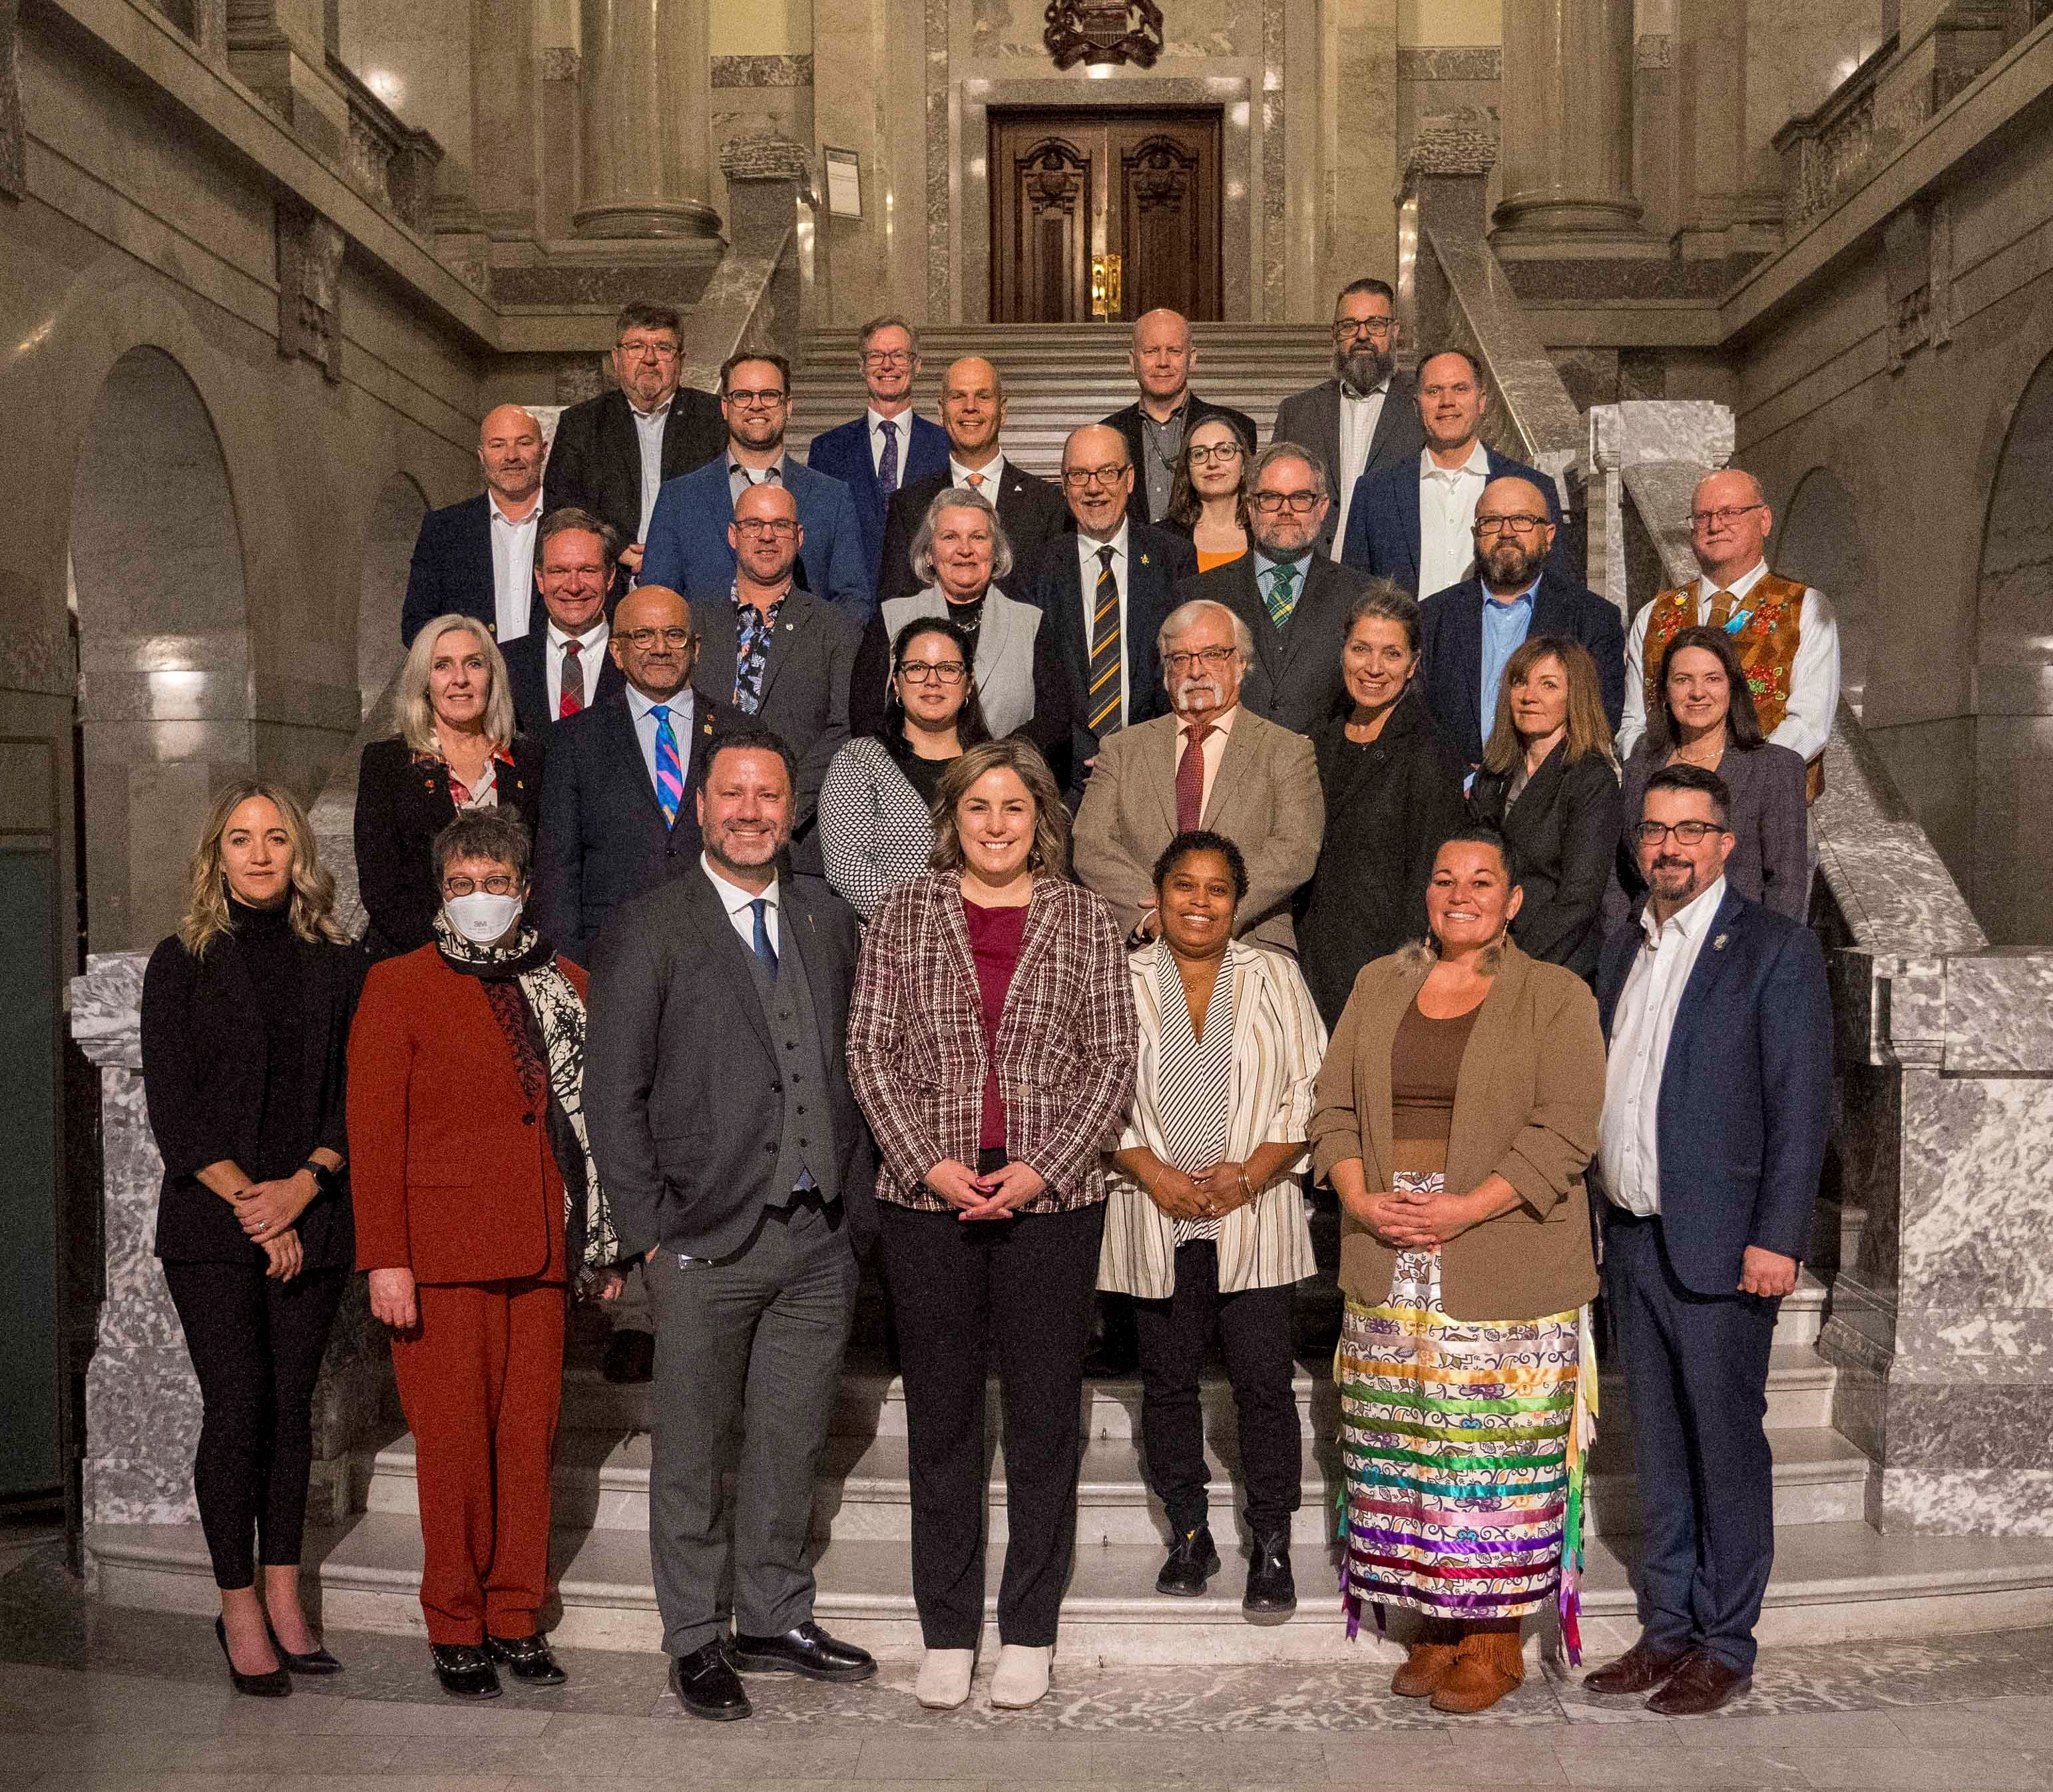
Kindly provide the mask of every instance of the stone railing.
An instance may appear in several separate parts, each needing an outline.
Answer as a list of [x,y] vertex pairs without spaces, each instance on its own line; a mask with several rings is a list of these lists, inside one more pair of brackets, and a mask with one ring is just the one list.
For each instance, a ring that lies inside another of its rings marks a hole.
[[446,154],[441,144],[426,129],[408,126],[333,53],[326,58],[328,74],[343,91],[347,102],[348,134],[343,151],[343,166],[359,189],[418,232],[427,233],[432,229],[435,206],[435,171]]
[[811,258],[801,254],[801,206],[811,207],[811,156],[803,146],[770,133],[732,142],[721,154],[729,201],[728,248],[685,324],[682,380],[709,390],[716,389],[718,371],[728,357],[744,347],[768,348],[795,358],[805,320],[807,276]]
[[1879,73],[1896,53],[1897,40],[1893,35],[1851,73],[1813,112],[1790,121],[1773,135],[1772,146],[1782,160],[1785,223],[1793,229],[1831,208],[1866,179],[1878,160],[1877,92]]

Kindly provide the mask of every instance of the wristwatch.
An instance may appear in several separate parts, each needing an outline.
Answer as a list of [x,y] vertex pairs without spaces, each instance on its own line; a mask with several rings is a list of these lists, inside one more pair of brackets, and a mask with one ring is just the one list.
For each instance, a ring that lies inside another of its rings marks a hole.
[[301,1167],[312,1174],[316,1182],[318,1193],[324,1194],[331,1192],[334,1186],[336,1171],[310,1155]]

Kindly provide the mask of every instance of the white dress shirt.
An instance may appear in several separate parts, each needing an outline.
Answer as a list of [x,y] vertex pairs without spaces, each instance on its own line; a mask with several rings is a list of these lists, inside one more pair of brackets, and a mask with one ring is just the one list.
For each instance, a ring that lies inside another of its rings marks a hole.
[[[630,683],[625,689],[638,742],[653,790],[656,786],[656,745],[659,724],[651,713],[657,702]],[[672,731],[676,739],[681,775],[685,784],[685,800],[689,801],[689,775],[694,708],[693,688],[688,684],[665,701]]]
[[662,480],[661,459],[663,438],[674,398],[653,411],[644,412],[630,401],[628,407],[637,431],[640,471],[638,520],[636,541],[646,543],[650,522]]
[[496,638],[502,647],[529,632],[530,618],[535,598],[534,551],[536,534],[544,511],[544,494],[538,488],[531,507],[518,519],[508,516],[494,492],[487,494],[494,578],[494,618]]
[[1726,891],[1723,876],[1658,927],[1648,907],[1639,918],[1646,939],[1637,952],[1615,1008],[1607,1067],[1605,1096],[1600,1130],[1600,1159],[1605,1193],[1615,1206],[1644,1218],[1661,1212],[1658,1111],[1663,1072],[1680,1000]]
[[1456,468],[1443,468],[1435,461],[1430,448],[1421,450],[1419,598],[1423,598],[1466,579],[1474,558],[1473,524],[1477,504],[1488,481],[1488,454],[1478,440],[1466,460]]
[[1092,637],[1097,586],[1101,571],[1100,551],[1109,545],[1113,551],[1111,569],[1117,591],[1121,650],[1121,716],[1123,725],[1132,719],[1130,700],[1132,643],[1128,628],[1129,558],[1129,526],[1123,519],[1117,531],[1109,539],[1102,541],[1078,531],[1074,538],[1078,544],[1081,577],[1082,621],[1087,683],[1089,647]]
[[[590,629],[575,637],[579,645],[583,674],[582,707],[591,707],[610,636],[610,627],[603,614]],[[548,717],[553,720],[560,715],[565,644],[573,637],[552,621],[548,625],[546,650],[544,656]]]
[[748,890],[729,881],[702,852],[699,865],[724,906],[732,927],[752,956],[754,951],[754,916],[750,904],[760,898],[765,902],[765,927],[773,951],[782,953],[778,884],[774,877],[767,887],[760,892]]
[[1388,389],[1388,376],[1365,394],[1354,394],[1344,382],[1340,388],[1339,422],[1340,466],[1334,474],[1337,505],[1332,554],[1335,560],[1341,559],[1355,484],[1365,469]]
[[[1002,453],[994,453],[990,461],[979,468],[972,469],[967,467],[951,456],[949,462],[949,481],[951,487],[969,487],[995,506],[1005,461]],[[971,487],[972,473],[980,482],[977,486]]]
[[[1791,666],[1789,695],[1784,719],[1766,738],[1799,754],[1808,762],[1818,759],[1828,743],[1839,696],[1841,668],[1836,619],[1823,594],[1806,586],[1799,612],[1799,644]],[[1624,703],[1616,745],[1622,761],[1646,731],[1645,643],[1651,605],[1643,606],[1629,629],[1626,649]],[[1742,602],[1770,570],[1764,559],[1745,574],[1721,586],[1700,574],[1695,582],[1698,624],[1709,624],[1715,593],[1725,589]]]
[[897,480],[900,486],[904,484],[909,454],[913,415],[910,405],[894,416],[887,418],[873,406],[866,409],[867,432],[873,474],[881,473],[885,439],[881,425],[890,422],[898,449]]

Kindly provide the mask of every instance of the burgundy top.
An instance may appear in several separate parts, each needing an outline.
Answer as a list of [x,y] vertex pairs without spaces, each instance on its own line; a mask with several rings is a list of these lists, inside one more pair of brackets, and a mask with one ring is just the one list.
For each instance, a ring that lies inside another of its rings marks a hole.
[[964,898],[962,905],[979,983],[987,1063],[979,1143],[980,1150],[1003,1150],[1006,1143],[1006,1113],[997,1074],[997,1036],[1006,998],[1016,969],[1029,907],[985,908]]

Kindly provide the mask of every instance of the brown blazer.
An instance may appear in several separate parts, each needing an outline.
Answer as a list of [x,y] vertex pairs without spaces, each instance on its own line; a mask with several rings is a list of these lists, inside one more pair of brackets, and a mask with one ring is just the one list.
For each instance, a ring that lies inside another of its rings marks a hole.
[[[1325,810],[1311,742],[1242,708],[1235,717],[1201,824],[1232,839],[1244,856],[1250,887],[1236,915],[1236,934],[1294,954],[1292,900],[1317,867]],[[1079,881],[1105,898],[1123,934],[1155,903],[1152,869],[1176,834],[1175,775],[1182,744],[1179,719],[1167,716],[1123,728],[1103,741],[1078,816],[1073,841],[1074,867]]]
[[[1598,1287],[1584,1171],[1597,1145],[1605,1082],[1605,1054],[1595,998],[1574,972],[1535,961],[1507,940],[1501,967],[1474,1026],[1458,1080],[1446,1178],[1450,1192],[1467,1193],[1494,1172],[1507,1179],[1522,1198],[1517,1206],[1461,1234],[1443,1247],[1443,1300],[1449,1317],[1465,1320],[1523,1320],[1570,1310],[1593,1297]],[[1402,951],[1374,960],[1359,974],[1319,1076],[1310,1131],[1317,1175],[1325,1180],[1337,1163],[1359,1157],[1372,1191],[1391,1187],[1393,1155],[1392,1058],[1395,1032],[1431,967],[1416,952]],[[1341,1284],[1351,1296],[1374,1304],[1386,1299],[1396,1254],[1344,1211]]]

